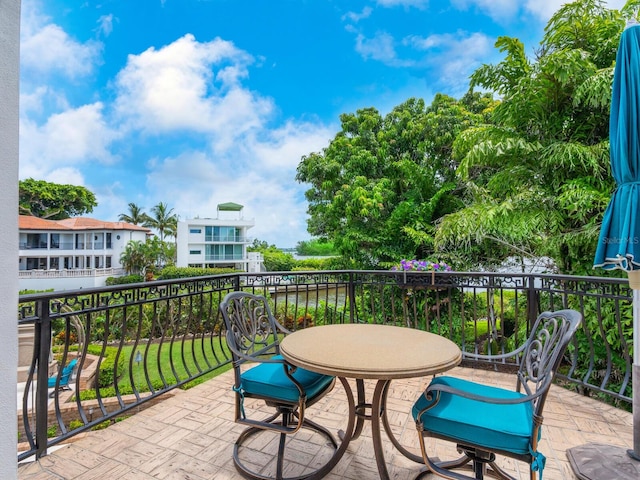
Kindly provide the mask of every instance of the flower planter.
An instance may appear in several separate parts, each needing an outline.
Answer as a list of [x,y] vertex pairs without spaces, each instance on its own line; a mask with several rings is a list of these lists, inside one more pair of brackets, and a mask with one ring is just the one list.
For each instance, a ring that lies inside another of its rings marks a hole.
[[401,272],[396,275],[396,282],[400,288],[408,288],[416,290],[421,289],[444,289],[449,288],[454,284],[453,277],[449,274],[433,271],[429,272]]

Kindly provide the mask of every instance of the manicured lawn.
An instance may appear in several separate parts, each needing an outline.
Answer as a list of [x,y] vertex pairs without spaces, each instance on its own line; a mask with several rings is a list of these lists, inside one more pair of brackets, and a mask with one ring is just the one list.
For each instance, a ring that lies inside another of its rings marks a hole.
[[[175,341],[172,346],[169,342],[161,344],[138,345],[135,351],[133,345],[123,346],[119,356],[125,361],[120,361],[118,388],[121,394],[134,393],[131,384],[131,377],[139,392],[150,391],[149,383],[156,389],[162,389],[165,385],[173,385],[179,381],[183,381],[201,371],[207,370],[228,361],[218,339],[206,339],[198,338],[193,340]],[[228,363],[186,384],[182,388],[190,388],[230,369],[232,365]],[[115,390],[112,386],[99,389],[102,397],[115,396]],[[95,389],[81,392],[82,400],[95,398]],[[117,352],[117,347],[107,347],[107,355],[115,359]],[[95,352],[95,347],[89,348]]]

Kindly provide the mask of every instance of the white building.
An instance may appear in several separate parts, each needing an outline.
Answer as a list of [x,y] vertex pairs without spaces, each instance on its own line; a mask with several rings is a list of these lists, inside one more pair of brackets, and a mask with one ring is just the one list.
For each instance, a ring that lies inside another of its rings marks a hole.
[[59,290],[104,286],[107,278],[124,274],[120,261],[120,256],[129,241],[139,241],[144,242],[150,233],[150,229],[124,222],[107,222],[83,217],[71,218],[63,220],[48,220],[22,214],[19,218],[19,289],[42,290],[50,289]]
[[196,218],[178,222],[177,237],[177,267],[223,268],[232,268],[243,271],[248,271],[249,259],[247,253],[247,245],[251,243],[247,233],[248,229],[255,225],[254,220],[244,220],[242,211],[244,206],[233,203],[218,204],[216,218]]

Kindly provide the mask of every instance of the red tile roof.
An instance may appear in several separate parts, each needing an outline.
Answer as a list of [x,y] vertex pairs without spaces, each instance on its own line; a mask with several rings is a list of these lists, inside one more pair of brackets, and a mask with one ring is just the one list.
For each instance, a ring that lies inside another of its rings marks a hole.
[[139,231],[150,232],[149,228],[131,224],[126,222],[109,222],[83,217],[78,217],[61,220],[47,220],[32,216],[19,215],[19,229],[24,230],[120,230]]

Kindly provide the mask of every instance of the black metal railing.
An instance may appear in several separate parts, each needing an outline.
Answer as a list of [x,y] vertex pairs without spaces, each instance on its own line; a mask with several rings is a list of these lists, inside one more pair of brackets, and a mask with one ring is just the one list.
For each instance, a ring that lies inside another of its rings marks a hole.
[[[228,292],[243,289],[268,296],[279,321],[290,330],[334,323],[357,322],[392,324],[427,330],[453,339],[465,352],[504,353],[523,342],[533,321],[541,311],[572,308],[582,312],[586,320],[570,346],[559,379],[570,387],[629,409],[631,401],[632,340],[632,294],[625,279],[544,275],[450,272],[446,273],[372,271],[316,271],[310,272],[240,273],[101,288],[20,296],[18,313],[20,329],[33,335],[31,363],[24,367],[24,395],[18,408],[19,436],[19,459],[46,454],[47,448],[81,432],[129,414],[161,398],[175,388],[203,380],[229,367],[229,357],[223,337],[217,305]],[[74,357],[77,365],[67,385],[61,371]],[[492,368],[508,367],[503,359]],[[465,365],[475,365],[467,359]]]

